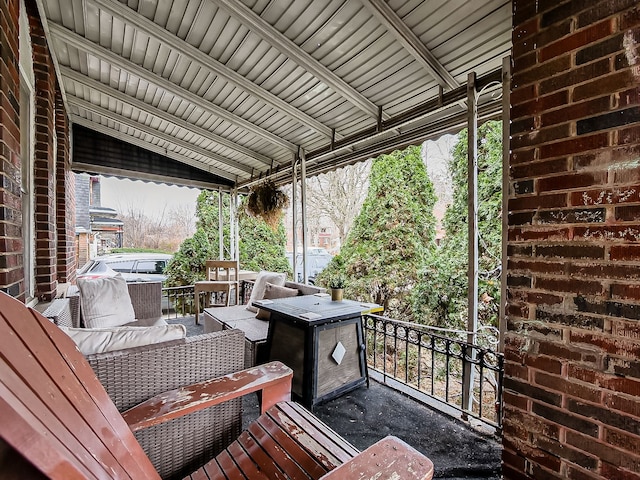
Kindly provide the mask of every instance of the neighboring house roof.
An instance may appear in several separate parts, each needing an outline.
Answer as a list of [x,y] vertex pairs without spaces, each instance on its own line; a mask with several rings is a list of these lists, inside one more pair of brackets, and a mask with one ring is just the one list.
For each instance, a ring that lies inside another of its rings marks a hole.
[[104,217],[96,217],[91,220],[92,227],[102,226],[105,227],[114,227],[118,226],[120,227],[124,225],[123,221],[117,219]]
[[95,215],[99,215],[103,216],[114,217],[118,215],[118,213],[115,209],[107,207],[97,206],[90,206],[89,211],[90,215],[94,216]]

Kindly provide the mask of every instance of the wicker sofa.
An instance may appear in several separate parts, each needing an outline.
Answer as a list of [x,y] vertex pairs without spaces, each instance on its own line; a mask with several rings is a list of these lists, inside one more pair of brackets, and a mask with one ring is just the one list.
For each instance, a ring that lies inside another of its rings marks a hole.
[[[227,330],[223,332],[211,333],[137,347],[85,355],[89,363],[118,409],[122,412],[156,395],[181,386],[192,384],[238,371],[244,369],[244,333],[238,330]],[[179,479],[192,472],[229,445],[240,434],[242,421],[241,414],[241,400],[237,399],[136,433],[137,438],[163,479]],[[167,324],[161,317],[162,286],[160,282],[127,283],[138,326]],[[78,288],[70,288],[64,297],[54,300],[43,313],[60,326],[77,327],[83,326]]]
[[[135,314],[136,322],[131,324],[137,326],[146,326],[167,324],[162,318],[162,282],[133,282],[127,284],[128,291]],[[42,313],[57,325],[67,327],[82,328],[84,324],[80,304],[80,294],[77,287],[71,286],[66,292],[64,297],[55,299]]]
[[[246,309],[249,300],[254,282],[250,281],[244,281],[242,299],[244,304],[227,307],[217,307],[205,309],[204,320],[204,333],[220,331],[228,329],[238,329],[244,332],[245,338],[245,359],[244,368],[248,368],[266,361],[266,345],[269,322],[255,318],[257,314]],[[283,286],[298,290],[298,295],[310,295],[327,292],[324,288],[295,282],[287,281]]]
[[[157,344],[85,356],[120,412],[124,411],[139,403],[165,391],[242,370],[244,365],[244,334],[238,330],[226,330],[222,332],[199,335]],[[228,446],[241,432],[241,400],[236,399],[136,433],[136,437],[163,479],[183,478]]]

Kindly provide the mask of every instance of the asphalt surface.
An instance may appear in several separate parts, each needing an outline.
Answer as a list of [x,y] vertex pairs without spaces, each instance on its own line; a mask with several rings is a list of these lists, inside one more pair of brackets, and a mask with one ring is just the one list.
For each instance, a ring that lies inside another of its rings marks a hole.
[[[435,468],[434,478],[450,480],[488,479],[497,480],[501,479],[501,445],[498,436],[481,432],[465,423],[433,409],[387,386],[371,381],[370,387],[361,387],[316,407],[313,413],[357,448],[363,450],[388,435],[395,435],[430,458]],[[243,402],[243,422],[245,426],[259,415],[259,407],[256,394],[245,396]],[[187,324],[188,335],[202,334],[202,322],[196,326],[192,317],[171,320],[170,322]]]
[[[499,439],[494,435],[481,433],[462,422],[451,418],[384,385],[372,381],[369,388],[362,387],[316,407],[313,413],[357,448],[363,450],[388,435],[394,435],[423,453],[434,463],[435,471],[434,478],[453,480],[466,479],[501,479],[500,461],[501,447]],[[249,395],[243,402],[243,421],[245,425],[258,415],[259,409],[256,395]]]

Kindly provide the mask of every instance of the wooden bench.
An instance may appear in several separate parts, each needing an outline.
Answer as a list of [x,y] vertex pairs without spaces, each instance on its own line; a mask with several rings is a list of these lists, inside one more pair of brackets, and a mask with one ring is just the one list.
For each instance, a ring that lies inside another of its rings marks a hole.
[[[275,362],[167,392],[146,401],[121,415],[94,374],[92,369],[68,337],[44,317],[4,293],[0,293],[0,403],[0,470],[5,478],[27,478],[82,479],[89,478],[156,479],[160,477],[133,435],[135,431],[167,421],[174,421],[198,409],[206,408],[251,392],[261,391],[263,413],[242,435],[215,458],[188,478],[195,479],[241,478],[262,479],[277,478],[294,479],[308,471],[308,478],[370,478],[366,472],[374,467],[377,478],[431,479],[434,467],[427,458],[396,439],[386,439],[361,454],[309,412],[289,401],[292,373],[288,366]],[[339,468],[343,468],[343,474],[331,476]]]

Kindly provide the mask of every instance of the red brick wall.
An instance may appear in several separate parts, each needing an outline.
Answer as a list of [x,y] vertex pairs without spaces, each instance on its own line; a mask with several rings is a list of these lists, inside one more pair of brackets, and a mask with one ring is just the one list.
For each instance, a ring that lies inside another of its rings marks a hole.
[[[58,281],[73,281],[75,277],[74,187],[73,176],[69,169],[69,138],[67,121],[57,83],[52,61],[34,0],[26,0],[33,52],[35,83],[35,141],[34,170],[36,262],[35,279],[36,296],[47,301],[55,294]],[[21,179],[20,123],[19,37],[19,0],[4,0],[0,6],[0,289],[20,299],[24,299],[24,273],[20,183]]]
[[49,300],[54,297],[57,289],[56,234],[56,172],[55,157],[57,146],[54,142],[55,122],[56,118],[55,109],[56,78],[53,64],[46,41],[43,28],[38,15],[35,1],[27,1],[33,51],[35,83],[35,143],[34,166],[35,216],[36,229],[35,274],[36,296],[42,300]]
[[19,4],[18,0],[3,0],[0,4],[0,288],[14,296],[24,298],[24,278],[22,264],[23,243],[21,233],[21,178],[20,171],[21,165],[19,124],[19,91],[18,30]]
[[76,276],[75,231],[75,176],[70,167],[69,133],[68,122],[60,90],[56,94],[56,128],[58,144],[57,149],[57,162],[56,217],[57,245],[57,272],[59,282],[75,282]]
[[509,212],[508,283],[503,474],[506,479],[525,478],[639,478],[640,465],[640,215],[640,8],[637,1],[617,0],[584,2],[551,0],[528,1],[514,0],[513,57]]

